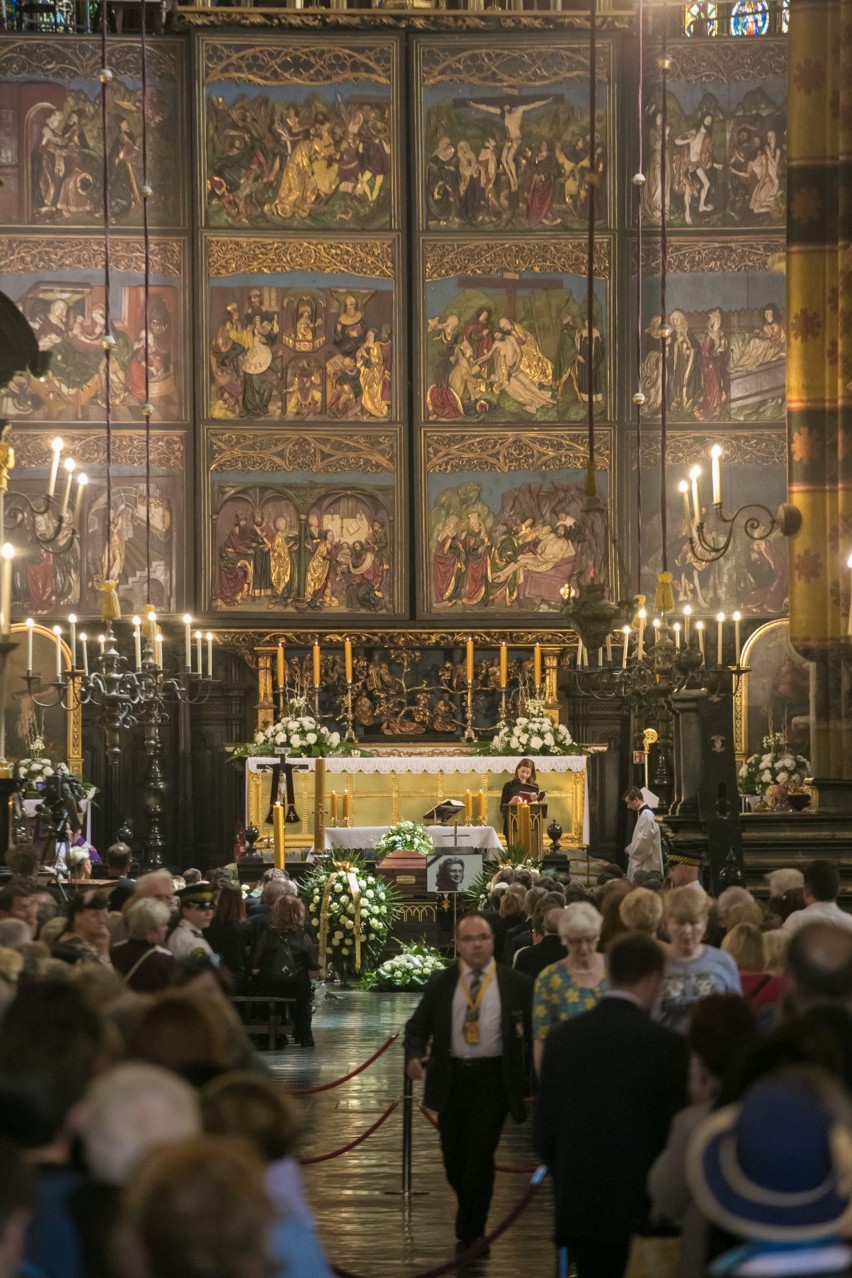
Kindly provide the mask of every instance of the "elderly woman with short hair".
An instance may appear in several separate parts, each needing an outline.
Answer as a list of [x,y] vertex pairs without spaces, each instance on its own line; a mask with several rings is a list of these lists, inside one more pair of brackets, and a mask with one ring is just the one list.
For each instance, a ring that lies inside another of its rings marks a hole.
[[709,915],[709,898],[688,886],[671,889],[666,898],[664,908],[664,925],[670,940],[663,980],[652,1015],[655,1020],[681,1034],[687,1034],[690,1012],[695,1003],[710,994],[742,993],[740,978],[736,963],[728,954],[703,942]]
[[128,937],[111,945],[110,956],[113,965],[124,978],[129,988],[138,993],[152,993],[169,986],[174,970],[175,958],[164,944],[171,916],[170,908],[162,901],[148,897],[133,900],[126,906],[124,916]]
[[598,951],[602,919],[597,909],[588,902],[575,902],[565,908],[559,920],[558,933],[567,950],[567,957],[544,969],[536,978],[533,1001],[534,1064],[537,1072],[540,1067],[545,1042],[550,1031],[555,1025],[594,1007],[608,986],[606,960]]
[[643,887],[637,887],[624,896],[619,904],[619,917],[627,929],[655,937],[663,917],[663,902],[659,893]]

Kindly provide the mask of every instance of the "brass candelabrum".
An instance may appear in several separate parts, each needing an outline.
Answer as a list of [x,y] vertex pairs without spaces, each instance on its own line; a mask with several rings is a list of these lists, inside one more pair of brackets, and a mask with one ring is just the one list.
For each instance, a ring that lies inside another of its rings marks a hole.
[[354,728],[353,697],[353,680],[350,678],[346,680],[346,692],[344,718],[345,733],[344,734],[344,740],[350,743],[354,743],[356,739]]
[[476,735],[473,725],[473,681],[467,678],[466,683],[465,706],[465,728],[463,738],[465,742],[471,742],[476,740]]

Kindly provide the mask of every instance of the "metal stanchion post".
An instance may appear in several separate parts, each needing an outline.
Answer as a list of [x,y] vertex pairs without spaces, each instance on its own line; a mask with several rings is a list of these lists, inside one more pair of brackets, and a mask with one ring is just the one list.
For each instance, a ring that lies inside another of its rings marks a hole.
[[412,1151],[413,1082],[406,1073],[404,1079],[403,1102],[402,1168],[402,1180],[401,1191],[404,1198],[409,1199],[411,1192]]

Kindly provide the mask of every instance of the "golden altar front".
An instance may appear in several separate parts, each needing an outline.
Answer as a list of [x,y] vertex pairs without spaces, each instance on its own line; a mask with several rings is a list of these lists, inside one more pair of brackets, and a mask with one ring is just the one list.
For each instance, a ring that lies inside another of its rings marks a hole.
[[[515,756],[499,757],[473,754],[461,748],[443,747],[379,753],[367,758],[328,758],[325,763],[323,826],[387,826],[402,820],[421,821],[426,812],[444,799],[457,799],[465,805],[464,820],[502,829],[501,794],[503,785],[512,776],[519,760]],[[539,787],[547,792],[548,821],[556,820],[563,830],[563,848],[584,850],[588,843],[588,806],[586,756],[577,755],[534,756]],[[271,846],[273,830],[266,818],[271,810],[274,757],[249,756],[246,760],[246,820],[260,830],[259,847]],[[298,759],[299,770],[293,773],[294,805],[300,821],[286,826],[288,852],[315,847],[315,789],[316,759]]]

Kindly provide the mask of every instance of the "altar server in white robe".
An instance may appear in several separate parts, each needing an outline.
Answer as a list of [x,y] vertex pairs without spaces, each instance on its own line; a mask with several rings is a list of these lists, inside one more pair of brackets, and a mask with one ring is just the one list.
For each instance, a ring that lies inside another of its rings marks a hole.
[[641,789],[634,787],[625,792],[624,801],[629,810],[636,812],[637,818],[632,839],[625,849],[628,859],[626,878],[632,883],[637,871],[656,871],[662,876],[663,866],[660,828],[654,816],[654,809],[659,805],[659,798],[646,788]]

